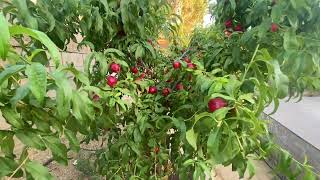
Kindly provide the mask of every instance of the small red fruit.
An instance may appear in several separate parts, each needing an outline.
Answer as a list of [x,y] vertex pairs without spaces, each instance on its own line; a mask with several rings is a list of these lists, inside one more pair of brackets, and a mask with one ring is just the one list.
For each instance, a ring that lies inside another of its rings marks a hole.
[[150,86],[148,92],[150,94],[156,94],[157,92],[157,87],[153,86]]
[[117,78],[113,76],[108,76],[107,79],[107,83],[110,87],[114,87],[117,83]]
[[154,153],[158,154],[160,151],[160,149],[157,145],[154,149]]
[[184,87],[182,83],[178,83],[175,88],[177,90],[183,90],[184,88]]
[[170,88],[164,88],[162,91],[162,95],[164,96],[168,96],[170,94],[171,90]]
[[243,31],[241,24],[239,24],[233,29],[236,31]]
[[100,100],[100,99],[99,95],[95,94],[92,99],[93,99],[94,102],[96,102]]
[[131,72],[134,74],[137,74],[139,71],[137,67],[135,66],[131,68]]
[[213,112],[217,110],[227,106],[227,102],[223,99],[219,97],[217,98],[212,99],[208,102],[209,112]]
[[175,61],[174,63],[173,61],[173,68],[175,69],[179,69],[181,67],[181,63],[179,61]]
[[145,77],[145,73],[142,73],[139,78],[143,79]]
[[193,63],[189,63],[188,62],[187,67],[191,69],[195,69],[196,67],[197,66]]
[[119,64],[115,63],[113,63],[110,65],[111,71],[116,73],[120,72],[121,68]]
[[278,30],[278,25],[276,23],[272,23],[271,28],[272,33],[273,32],[277,32]]
[[226,21],[225,24],[226,28],[231,28],[233,24],[232,20],[230,19]]
[[186,63],[191,63],[191,59],[189,57],[185,57],[184,60]]
[[145,73],[142,73],[136,80],[138,81],[143,79],[145,77]]

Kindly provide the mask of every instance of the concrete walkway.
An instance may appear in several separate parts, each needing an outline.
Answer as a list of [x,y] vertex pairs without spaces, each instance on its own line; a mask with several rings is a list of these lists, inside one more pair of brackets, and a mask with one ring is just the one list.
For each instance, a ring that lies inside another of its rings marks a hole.
[[[302,101],[295,103],[295,100],[290,100],[290,102],[281,101],[278,111],[274,114],[270,116],[306,141],[308,142],[320,150],[320,97],[304,97]],[[267,114],[273,111],[273,106],[269,106],[265,111]]]

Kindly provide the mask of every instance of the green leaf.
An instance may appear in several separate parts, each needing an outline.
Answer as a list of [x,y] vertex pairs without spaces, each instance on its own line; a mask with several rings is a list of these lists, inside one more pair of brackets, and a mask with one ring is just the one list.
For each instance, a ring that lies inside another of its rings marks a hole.
[[189,144],[196,150],[197,150],[197,134],[195,133],[193,128],[189,130],[186,132],[186,138]]
[[146,45],[145,43],[145,47],[149,50],[152,55],[153,58],[156,58],[156,53],[154,49],[151,45],[147,43]]
[[135,57],[136,59],[141,58],[145,55],[145,48],[144,50],[143,46],[139,45],[136,50],[135,55]]
[[28,84],[26,85],[20,86],[16,91],[14,97],[13,96],[10,100],[10,103],[15,107],[18,102],[24,98],[29,94],[30,90],[28,86]]
[[80,150],[80,143],[76,136],[76,133],[71,131],[67,129],[65,129],[64,132],[69,142],[69,147],[73,150],[77,152]]
[[13,0],[12,3],[16,6],[19,13],[18,12],[18,17],[23,20],[24,25],[32,29],[38,29],[38,23],[37,19],[32,16],[30,12],[28,7],[27,2],[26,0]]
[[284,39],[283,44],[284,49],[288,51],[289,50],[298,50],[299,48],[299,43],[297,39],[297,37],[294,30],[290,29],[290,31],[285,32],[283,38]]
[[83,72],[79,71],[73,67],[70,67],[62,69],[65,71],[69,71],[73,73],[76,78],[82,83],[85,85],[89,86],[90,84],[90,82],[88,78]]
[[195,120],[194,124],[195,124],[201,119],[205,117],[212,117],[212,113],[206,112],[202,112],[204,113],[196,114],[195,115]]
[[305,180],[316,180],[317,178],[315,174],[309,166],[305,166],[304,169],[304,175],[302,179]]
[[103,20],[99,12],[99,10],[100,9],[96,8],[92,10],[95,10],[92,12],[92,16],[94,17],[95,22],[94,26],[95,32],[99,34],[102,33],[103,33]]
[[28,35],[38,40],[47,47],[49,52],[51,55],[51,56],[55,62],[55,65],[58,66],[61,64],[61,58],[60,53],[57,47],[50,39],[45,33],[35,30],[27,28],[20,26],[18,26],[14,25],[16,26],[11,26],[9,29],[10,33],[13,37],[15,35],[19,35],[23,34]]
[[0,129],[0,146],[1,152],[2,152],[8,157],[14,157],[14,156],[13,152],[14,148],[13,133],[9,131],[1,131]]
[[215,93],[211,95],[210,98],[213,98],[220,97],[226,100],[234,101],[236,100],[232,97],[228,96],[218,93]]
[[52,74],[55,80],[55,82],[58,87],[57,92],[56,90],[57,98],[57,104],[58,116],[62,119],[66,118],[69,114],[70,108],[70,103],[72,96],[72,88],[70,85],[69,81],[66,77],[66,74],[62,72],[54,72],[56,73]]
[[100,0],[101,4],[102,3],[107,14],[109,13],[109,8],[108,1],[106,0]]
[[282,11],[282,6],[281,6],[277,4],[272,8],[271,16],[272,18],[272,22],[276,22],[276,23],[280,22]]
[[89,124],[90,120],[93,120],[94,118],[94,112],[92,102],[88,97],[88,96],[87,92],[80,92],[74,91],[72,97],[72,113],[77,120],[78,120],[80,124],[86,126]]
[[28,77],[29,83],[29,87],[31,91],[38,101],[41,103],[43,102],[45,95],[46,97],[47,79],[47,74],[46,69],[42,64],[38,63],[33,63],[29,66],[27,66],[26,71],[26,73]]
[[39,12],[40,16],[44,16],[43,17],[49,25],[48,29],[45,30],[48,32],[50,32],[55,28],[56,22],[54,17],[53,14],[50,13],[50,9],[48,8],[51,8],[49,4],[45,3],[44,2],[44,1],[39,0],[38,2],[37,0],[37,5],[39,8]]
[[186,167],[191,165],[194,164],[195,160],[191,159],[186,160],[183,164],[183,166],[187,166]]
[[10,44],[10,35],[9,30],[8,23],[4,16],[2,12],[0,14],[0,56],[2,59],[6,59],[9,50]]
[[236,3],[235,0],[230,0],[231,6],[231,7],[234,11],[236,7]]
[[141,142],[142,139],[141,134],[138,128],[135,128],[134,131],[133,136],[134,134],[133,138],[134,136],[134,141],[138,143]]
[[138,147],[138,144],[134,143],[133,143],[131,140],[128,144],[132,150],[133,151],[139,156],[141,155],[141,152]]
[[65,165],[69,164],[68,163],[67,154],[67,149],[65,145],[61,143],[59,138],[54,136],[44,136],[43,139],[46,145],[51,151],[53,155],[53,157],[56,161]]
[[[6,176],[7,176],[13,173],[16,168],[17,170],[18,164],[12,159],[11,159],[4,157],[0,157],[0,178]],[[21,174],[22,174],[22,172],[20,169],[17,174],[16,172],[16,175]]]
[[239,96],[239,100],[245,100],[251,103],[252,104],[256,103],[255,102],[254,98],[253,97],[253,93],[249,93],[247,94],[243,94]]
[[1,86],[3,82],[9,78],[9,77],[22,70],[25,68],[25,65],[14,65],[12,66],[11,66],[7,68],[4,69],[0,74],[0,84]]
[[213,129],[210,133],[207,141],[207,151],[212,154],[211,155],[211,156],[215,157],[214,156],[218,155],[219,150],[220,142],[221,135],[220,128],[215,128],[217,129]]
[[3,116],[7,121],[10,124],[14,127],[20,129],[24,128],[25,123],[23,121],[21,118],[20,114],[15,111],[15,110],[10,107],[5,107],[1,108],[1,111]]
[[32,147],[41,150],[45,150],[46,148],[44,143],[40,135],[32,131],[28,130],[20,130],[18,131],[17,131],[15,135],[16,135],[19,140],[24,144],[30,147]]
[[288,94],[289,90],[289,81],[288,77],[284,74],[282,72],[279,65],[278,61],[273,61],[272,63],[274,67],[275,76],[275,80],[277,91],[277,95],[281,100],[281,98],[285,98]]
[[287,16],[292,27],[296,28],[294,29],[298,28],[298,25],[299,21],[297,15],[294,13],[292,12],[287,15],[289,16]]
[[49,173],[48,169],[43,166],[39,163],[38,162],[34,162],[30,161],[32,162],[27,162],[25,166],[26,170],[34,179],[35,180],[54,180],[53,176]]
[[109,48],[105,50],[104,53],[106,54],[110,53],[114,53],[121,57],[125,57],[125,54],[121,51],[117,49],[113,48]]
[[37,49],[31,52],[33,53],[29,56],[28,57],[28,61],[31,62],[32,62],[32,61],[35,56],[36,58],[38,54],[41,53],[45,52],[46,51],[42,49]]
[[237,155],[240,150],[238,141],[236,140],[237,136],[236,138],[237,135],[231,131],[229,131],[229,136],[228,136],[226,144],[222,151],[221,151],[219,156],[215,157],[222,163],[226,162],[232,159]]
[[94,61],[95,53],[93,52],[89,54],[88,54],[85,59],[84,62],[84,71],[87,76],[91,75],[90,74],[90,70],[93,59]]
[[252,161],[250,160],[249,159],[247,163],[247,167],[249,174],[249,179],[251,179],[255,174],[255,167]]

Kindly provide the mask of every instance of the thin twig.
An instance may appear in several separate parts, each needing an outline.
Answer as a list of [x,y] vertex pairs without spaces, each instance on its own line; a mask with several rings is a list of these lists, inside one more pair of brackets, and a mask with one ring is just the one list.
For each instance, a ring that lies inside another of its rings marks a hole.
[[27,155],[27,156],[24,160],[17,168],[11,175],[8,179],[9,180],[11,180],[13,177],[21,168],[27,161],[29,159],[29,155]]
[[154,169],[154,173],[155,179],[157,179],[157,175],[156,171],[157,169],[156,168],[157,162],[156,164],[157,158],[156,157],[157,155],[155,153],[155,160],[154,164],[155,162]]
[[121,167],[119,167],[117,171],[112,175],[110,179],[111,179],[120,171]]
[[245,70],[243,77],[241,82],[243,83],[246,77],[248,72],[252,65],[254,61],[254,59],[256,55],[259,48],[260,44],[258,44],[250,61],[250,62]]

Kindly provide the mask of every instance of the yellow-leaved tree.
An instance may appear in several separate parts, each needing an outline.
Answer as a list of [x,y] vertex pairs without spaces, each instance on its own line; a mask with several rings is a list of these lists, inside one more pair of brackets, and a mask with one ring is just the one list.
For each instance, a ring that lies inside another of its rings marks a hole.
[[208,1],[206,0],[171,0],[171,4],[175,12],[181,17],[182,21],[182,22],[179,28],[178,35],[181,41],[184,45],[186,45],[190,42],[190,38],[192,34],[192,32],[197,25],[202,25],[203,21],[203,18],[207,11]]

